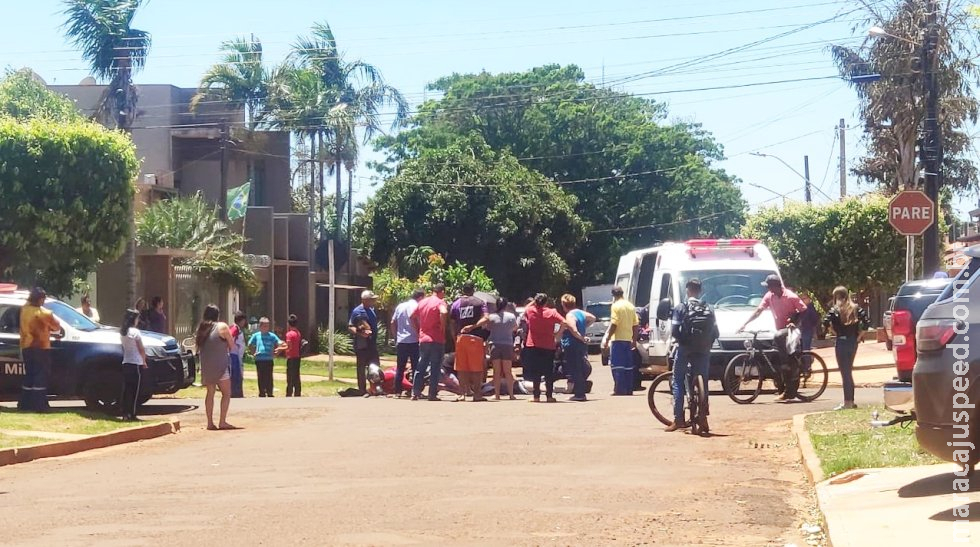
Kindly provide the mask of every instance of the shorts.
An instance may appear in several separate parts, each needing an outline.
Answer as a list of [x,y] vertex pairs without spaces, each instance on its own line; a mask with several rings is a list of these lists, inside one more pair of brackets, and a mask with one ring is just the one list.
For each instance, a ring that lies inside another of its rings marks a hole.
[[504,344],[490,343],[490,358],[493,362],[495,360],[508,361],[513,361],[515,354],[513,344]]
[[460,334],[456,340],[455,365],[454,367],[457,372],[482,372],[486,370],[485,361],[485,349],[483,339],[477,336],[466,334]]

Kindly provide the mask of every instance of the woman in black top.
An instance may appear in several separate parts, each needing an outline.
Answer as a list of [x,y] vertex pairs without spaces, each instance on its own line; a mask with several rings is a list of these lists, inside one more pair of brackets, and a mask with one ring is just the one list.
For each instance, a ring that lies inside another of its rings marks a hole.
[[833,306],[823,319],[823,326],[832,326],[837,336],[835,346],[835,352],[838,365],[842,378],[844,394],[844,402],[837,406],[835,410],[855,408],[854,395],[855,389],[852,371],[861,332],[867,329],[870,323],[866,312],[855,304],[850,297],[849,291],[844,286],[837,286],[833,292]]

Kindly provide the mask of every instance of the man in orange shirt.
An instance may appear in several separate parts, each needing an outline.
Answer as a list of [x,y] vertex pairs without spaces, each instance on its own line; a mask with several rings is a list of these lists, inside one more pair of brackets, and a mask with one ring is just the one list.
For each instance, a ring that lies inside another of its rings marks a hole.
[[25,375],[17,409],[29,411],[44,412],[50,408],[47,399],[47,388],[51,365],[50,356],[50,333],[61,331],[61,326],[50,311],[42,307],[46,297],[46,292],[37,286],[30,293],[27,304],[20,311],[20,346],[25,368]]

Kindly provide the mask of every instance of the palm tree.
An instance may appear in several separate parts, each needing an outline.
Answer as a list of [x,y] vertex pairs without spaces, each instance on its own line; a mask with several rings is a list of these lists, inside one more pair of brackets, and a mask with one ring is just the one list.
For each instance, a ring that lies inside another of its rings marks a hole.
[[332,134],[334,171],[336,178],[336,213],[335,238],[339,240],[343,213],[341,170],[346,160],[355,165],[358,154],[357,129],[362,127],[364,143],[385,130],[381,121],[381,110],[388,107],[395,107],[395,116],[389,128],[396,129],[408,118],[408,103],[397,89],[385,83],[380,71],[372,65],[359,60],[347,62],[339,51],[333,32],[327,23],[315,23],[310,37],[300,38],[294,48],[293,55],[298,65],[316,73],[322,81],[325,101],[320,104],[330,106],[322,120]]
[[[64,16],[68,17],[64,25],[66,36],[81,52],[97,80],[109,82],[99,104],[97,114],[106,125],[111,119],[119,129],[129,133],[137,114],[137,90],[131,78],[144,67],[151,43],[150,35],[145,31],[132,28],[133,17],[146,0],[65,0]],[[127,299],[131,305],[136,299],[136,273],[135,240],[132,236],[127,245],[124,259],[127,266]],[[132,205],[130,211],[131,232],[135,231]]]
[[[190,106],[192,112],[196,112],[202,104],[210,102],[221,102],[232,108],[243,112],[245,134],[243,139],[246,143],[246,154],[254,140],[255,132],[267,115],[266,102],[269,92],[270,76],[263,63],[263,48],[260,40],[253,35],[249,38],[240,37],[223,42],[220,49],[225,53],[222,60],[208,69],[202,77],[198,87],[198,91],[192,99]],[[254,184],[254,162],[250,153],[247,162],[247,179]],[[252,195],[258,195],[258,191],[253,191]]]

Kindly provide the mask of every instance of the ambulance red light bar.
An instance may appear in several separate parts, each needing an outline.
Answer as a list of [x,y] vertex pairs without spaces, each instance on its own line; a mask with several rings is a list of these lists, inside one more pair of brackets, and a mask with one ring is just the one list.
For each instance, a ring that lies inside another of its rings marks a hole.
[[734,249],[746,251],[750,256],[754,256],[754,246],[760,242],[756,239],[693,239],[685,242],[688,247],[688,252],[692,258],[696,258],[695,251],[704,250],[727,250]]

